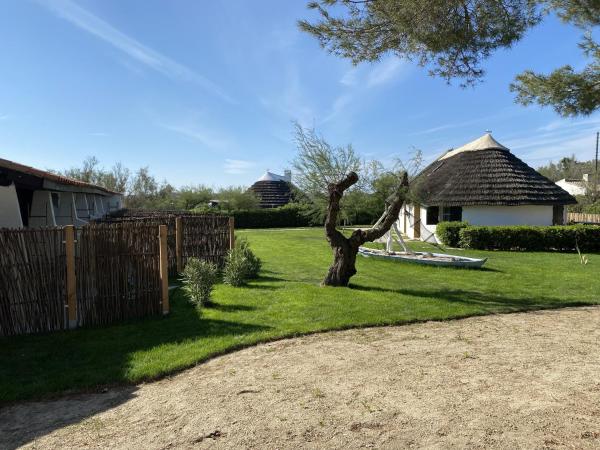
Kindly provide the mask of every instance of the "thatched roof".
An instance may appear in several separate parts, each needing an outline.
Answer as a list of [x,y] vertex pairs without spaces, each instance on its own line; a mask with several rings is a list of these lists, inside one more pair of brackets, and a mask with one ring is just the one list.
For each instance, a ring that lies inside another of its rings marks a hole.
[[512,154],[508,149],[498,142],[487,132],[484,136],[459,148],[447,152],[423,170],[413,181],[414,190],[417,200],[429,206],[509,205],[560,205],[576,203],[575,198]]
[[273,208],[283,206],[290,202],[292,193],[290,183],[285,180],[285,176],[277,175],[267,171],[262,177],[249,188],[252,191],[259,197],[260,202],[259,204],[261,208]]

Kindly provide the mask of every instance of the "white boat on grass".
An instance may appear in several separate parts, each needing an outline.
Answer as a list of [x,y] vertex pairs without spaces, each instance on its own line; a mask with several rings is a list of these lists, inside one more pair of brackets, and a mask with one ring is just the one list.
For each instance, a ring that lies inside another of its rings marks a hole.
[[408,262],[426,265],[449,267],[476,268],[481,268],[487,260],[487,258],[480,259],[439,253],[421,252],[401,252],[380,250],[364,247],[360,247],[358,251],[361,256],[390,260]]
[[[363,256],[397,261],[401,261],[427,265],[446,267],[477,268],[481,268],[487,260],[487,258],[482,259],[439,253],[423,252],[413,251],[408,248],[395,222],[392,227],[381,240],[386,243],[386,250],[382,250],[363,247],[359,247],[358,253]],[[394,242],[405,250],[401,252],[393,251],[392,247]]]

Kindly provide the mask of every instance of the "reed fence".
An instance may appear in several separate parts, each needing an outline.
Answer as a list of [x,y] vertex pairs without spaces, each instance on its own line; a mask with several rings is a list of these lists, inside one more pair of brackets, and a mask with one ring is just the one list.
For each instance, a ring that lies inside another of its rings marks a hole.
[[77,306],[77,326],[104,325],[129,319],[161,314],[162,301],[161,292],[159,226],[130,223],[111,225],[90,225],[77,230],[77,253],[75,267]]
[[[129,319],[168,312],[168,277],[166,273],[166,253],[161,251],[160,227],[141,224],[89,225],[79,229],[69,226],[61,228],[14,230],[0,230],[0,300],[0,336],[5,336],[62,330],[83,326],[103,325]],[[164,267],[161,271],[161,263],[164,259]]]
[[189,258],[193,257],[212,262],[220,266],[224,264],[226,254],[233,245],[234,237],[233,218],[228,216],[212,214],[193,214],[188,211],[170,210],[165,211],[137,210],[129,210],[125,209],[98,220],[98,223],[142,223],[150,225],[163,224],[167,226],[168,270],[170,276],[175,276],[180,273]]
[[234,245],[233,220],[227,216],[209,215],[167,215],[149,214],[142,217],[128,217],[112,218],[78,228],[71,226],[60,228],[13,230],[0,229],[0,336],[54,331],[83,326],[105,325],[129,319],[168,313],[169,309],[168,288],[168,276],[181,272],[189,258],[196,257],[222,265],[228,250]]
[[0,230],[0,335],[4,336],[66,329],[67,324],[65,316],[66,274],[64,236],[64,229],[28,229],[26,230]]
[[184,267],[188,259],[193,257],[203,259],[221,266],[224,264],[225,258],[229,249],[233,247],[233,218],[225,216],[181,216],[176,219],[176,230],[182,230],[176,233],[176,242],[178,237],[181,244],[176,244],[176,249],[181,256],[179,264],[179,272]]
[[571,212],[567,214],[567,222],[574,223],[600,224],[600,214],[582,213],[573,213]]

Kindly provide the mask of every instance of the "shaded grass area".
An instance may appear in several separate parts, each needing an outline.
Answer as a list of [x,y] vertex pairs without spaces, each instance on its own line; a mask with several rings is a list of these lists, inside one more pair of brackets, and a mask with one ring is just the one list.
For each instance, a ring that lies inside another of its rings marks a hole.
[[[331,260],[331,254],[320,228],[297,230],[250,230],[237,232],[249,239],[252,247],[265,263],[261,278],[242,288],[218,285],[214,293],[212,307],[199,311],[189,304],[180,290],[171,291],[172,312],[168,317],[153,318],[104,328],[86,329],[43,335],[17,337],[0,340],[0,401],[37,398],[71,390],[92,390],[105,385],[138,382],[155,378],[195,364],[216,355],[259,342],[318,331],[365,326],[398,324],[429,320],[442,320],[483,314],[584,305],[600,303],[600,255],[590,255],[588,266],[581,266],[577,254],[491,252],[452,250],[466,256],[489,257],[485,270],[470,270],[432,267],[358,257],[358,274],[352,280],[351,288],[321,288],[319,284]],[[414,245],[422,250],[428,245],[419,243]]]

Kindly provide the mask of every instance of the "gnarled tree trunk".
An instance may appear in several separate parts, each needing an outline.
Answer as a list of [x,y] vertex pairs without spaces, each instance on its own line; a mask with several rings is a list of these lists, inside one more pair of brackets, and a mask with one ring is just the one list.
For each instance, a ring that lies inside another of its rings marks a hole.
[[325,225],[325,230],[327,239],[333,249],[334,259],[333,263],[330,267],[328,273],[321,284],[325,286],[348,286],[351,277],[356,273],[355,262],[359,247],[366,242],[371,242],[381,237],[388,231],[397,219],[408,190],[408,181],[407,174],[403,173],[402,182],[392,197],[383,214],[376,225],[368,230],[355,230],[348,239],[336,228],[337,217],[340,209],[340,202],[345,191],[358,181],[358,175],[354,172],[350,172],[345,178],[337,183],[328,185],[329,200]]

